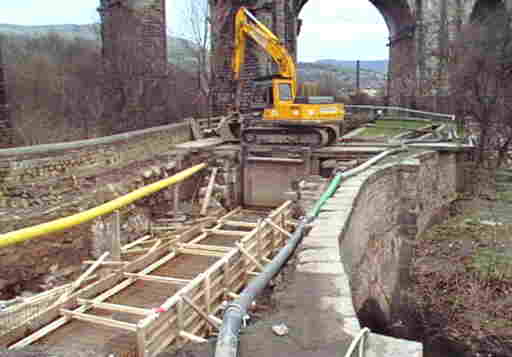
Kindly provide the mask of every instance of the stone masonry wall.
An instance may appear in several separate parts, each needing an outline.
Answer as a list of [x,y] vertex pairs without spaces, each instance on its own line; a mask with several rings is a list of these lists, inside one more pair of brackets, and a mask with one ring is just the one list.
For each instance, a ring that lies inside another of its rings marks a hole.
[[[33,291],[44,290],[59,282],[80,272],[82,261],[89,258],[97,258],[110,248],[107,237],[111,236],[114,227],[112,215],[106,215],[60,232],[49,234],[39,238],[16,245],[0,249],[0,300],[26,289]],[[173,175],[182,170],[205,161],[207,154],[169,152],[166,156],[102,173],[101,177],[88,176],[86,180],[79,180],[74,184],[69,184],[69,191],[59,193],[50,204],[44,207],[38,206],[5,210],[0,210],[0,233],[8,232],[80,213],[157,181]],[[119,210],[121,226],[121,243],[125,244],[149,232],[151,219],[156,214],[173,211],[174,189],[171,187],[137,201]],[[180,185],[180,201],[190,200],[200,180],[201,176],[195,175]],[[178,155],[181,159],[181,169],[177,163]],[[32,203],[33,199],[26,199]]]
[[[126,194],[136,189],[173,175],[183,169],[208,160],[212,155],[207,151],[192,151],[174,147],[179,143],[190,140],[190,126],[186,123],[151,129],[102,139],[102,144],[92,140],[67,144],[49,145],[53,150],[26,153],[30,148],[21,148],[0,150],[0,161],[10,169],[4,171],[3,180],[0,184],[0,233],[8,232],[79,213]],[[10,247],[0,249],[0,300],[26,286],[28,280],[36,290],[51,286],[54,279],[65,278],[80,271],[80,263],[85,259],[99,256],[107,249],[105,239],[112,231],[112,216],[103,216],[70,229]],[[121,218],[122,243],[126,243],[148,231],[148,226],[152,217],[173,210],[174,189],[170,188],[138,201],[120,210]],[[179,202],[185,202],[192,197],[201,179],[199,174],[181,184]],[[59,145],[67,147],[56,150]]]
[[343,183],[334,199],[337,203],[333,202],[329,203],[333,208],[336,203],[339,212],[337,216],[342,228],[339,236],[341,260],[350,279],[353,303],[359,317],[374,321],[382,326],[393,322],[394,314],[401,301],[401,292],[406,288],[408,279],[408,267],[411,256],[412,243],[418,234],[424,231],[437,219],[447,213],[446,209],[461,189],[460,181],[461,153],[425,152],[405,161],[393,164],[377,166]]
[[37,185],[49,185],[54,186],[60,182],[64,184],[68,183],[73,179],[87,173],[91,170],[99,170],[110,169],[136,161],[147,159],[170,150],[175,145],[192,139],[189,123],[180,123],[101,138],[68,143],[44,145],[0,150],[0,208],[16,206],[23,204],[20,199],[24,197],[15,194],[22,186]]

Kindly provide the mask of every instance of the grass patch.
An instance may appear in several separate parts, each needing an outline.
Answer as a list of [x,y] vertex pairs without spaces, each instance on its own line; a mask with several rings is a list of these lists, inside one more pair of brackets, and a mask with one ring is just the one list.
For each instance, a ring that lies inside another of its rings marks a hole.
[[376,126],[367,128],[359,134],[360,136],[373,137],[393,137],[407,131],[406,129],[418,129],[427,126],[432,123],[425,121],[400,120],[379,120],[375,122]]
[[405,120],[378,120],[375,124],[380,127],[399,127],[407,129],[417,129],[433,124],[429,121]]
[[386,128],[370,127],[371,128],[367,128],[360,133],[359,132],[359,136],[374,137],[392,137],[397,135],[404,131],[399,129]]

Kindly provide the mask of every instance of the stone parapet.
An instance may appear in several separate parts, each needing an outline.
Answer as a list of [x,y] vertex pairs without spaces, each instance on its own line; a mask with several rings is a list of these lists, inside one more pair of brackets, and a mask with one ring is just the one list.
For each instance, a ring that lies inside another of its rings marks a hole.
[[[417,235],[446,213],[446,208],[462,188],[459,183],[461,159],[464,153],[423,151],[404,160],[377,165],[343,182],[335,195],[327,202],[309,234],[304,240],[298,254],[297,273],[319,281],[314,284],[331,287],[317,294],[318,306],[314,306],[322,317],[322,326],[317,327],[332,331],[338,330],[353,336],[361,329],[360,320],[373,322],[378,326],[390,325],[396,322],[402,292],[406,287],[412,244]],[[372,333],[367,344],[366,356],[422,356],[422,347],[420,343],[382,336]],[[331,343],[337,334],[327,334],[333,338],[324,342]],[[322,313],[330,310],[331,315]]]
[[79,176],[94,170],[110,168],[126,165],[131,162],[144,160],[169,151],[176,145],[192,139],[189,123],[180,123],[106,137],[67,143],[51,144],[0,150],[0,193],[11,187],[18,187],[22,185],[49,184],[53,181],[60,181],[68,179],[73,176]]

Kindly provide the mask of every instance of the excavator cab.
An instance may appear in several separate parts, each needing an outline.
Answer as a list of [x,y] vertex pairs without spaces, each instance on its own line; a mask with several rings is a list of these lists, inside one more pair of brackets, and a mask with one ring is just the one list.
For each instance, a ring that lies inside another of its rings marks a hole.
[[294,101],[292,81],[288,79],[284,79],[278,76],[272,76],[268,77],[262,77],[254,80],[254,91],[251,109],[256,112],[261,113],[268,109],[272,109],[284,104],[292,105]]

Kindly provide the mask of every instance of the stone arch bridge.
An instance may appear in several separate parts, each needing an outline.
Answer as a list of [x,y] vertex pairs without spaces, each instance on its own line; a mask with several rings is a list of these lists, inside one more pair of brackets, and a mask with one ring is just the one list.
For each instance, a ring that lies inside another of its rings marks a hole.
[[[390,61],[388,90],[392,103],[407,106],[414,105],[416,95],[431,96],[432,80],[437,77],[439,87],[435,95],[446,95],[442,88],[446,82],[446,66],[443,56],[448,45],[448,40],[454,38],[463,25],[492,12],[512,8],[512,0],[368,0],[381,12],[389,31],[389,57]],[[223,12],[227,6],[232,12],[241,6],[247,6],[283,40],[291,53],[296,56],[301,32],[308,31],[308,24],[299,19],[305,6],[327,6],[326,2],[315,0],[210,0],[214,8],[220,8]],[[233,26],[230,18],[222,30],[215,32],[224,34],[214,41],[214,48],[224,60],[218,66],[217,96],[214,102],[216,112],[224,110],[226,105],[231,101],[232,85],[230,81],[229,56],[224,55],[231,52]],[[249,84],[251,78],[267,75],[270,67],[268,63],[269,59],[259,55],[253,49],[247,59],[243,77]],[[245,95],[242,101],[242,108],[247,107],[250,96],[251,88],[247,83],[244,91]]]
[[[168,79],[166,61],[167,56],[165,8],[166,0],[98,0],[102,24],[104,67],[106,78],[104,87],[105,109],[104,119],[113,125],[113,132],[122,132],[166,123],[165,106],[169,96],[165,89]],[[396,105],[412,106],[412,97],[418,94],[431,95],[425,92],[425,83],[435,78],[441,79],[436,95],[443,95],[442,80],[446,75],[445,62],[442,55],[449,39],[454,37],[462,25],[488,12],[512,8],[512,0],[369,0],[381,13],[389,28],[390,68],[389,94]],[[230,62],[233,34],[233,12],[241,6],[247,6],[277,34],[285,43],[291,53],[296,56],[301,31],[307,31],[308,25],[300,20],[301,12],[306,4],[325,6],[317,0],[208,0],[212,8],[212,17],[219,27],[214,31],[213,48],[215,54],[213,63],[214,85],[213,111],[217,114],[224,111],[231,101],[233,86],[231,81]],[[269,69],[268,58],[257,54],[250,46],[243,78],[247,83],[241,108],[247,108],[251,90],[250,79],[267,73]],[[2,61],[0,52],[0,147],[12,146],[13,132],[8,110]]]

